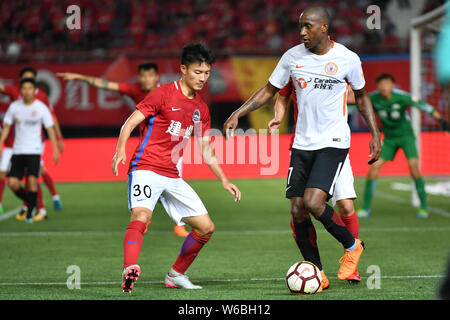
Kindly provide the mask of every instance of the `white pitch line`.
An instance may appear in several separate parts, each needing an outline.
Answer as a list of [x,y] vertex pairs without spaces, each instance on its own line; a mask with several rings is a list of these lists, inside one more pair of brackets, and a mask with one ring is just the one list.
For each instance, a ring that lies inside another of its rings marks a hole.
[[[196,279],[197,282],[231,282],[266,281],[285,281],[285,278],[256,278],[244,279]],[[67,282],[16,282],[18,283],[10,282],[0,283],[0,286],[28,286],[51,285],[67,285]],[[380,276],[380,279],[419,279],[442,278],[446,275],[415,275],[397,276]],[[122,283],[117,281],[107,282],[81,282],[80,285],[119,285]],[[146,284],[161,284],[165,282],[161,280],[150,280],[148,281],[139,281],[139,283]],[[337,279],[337,277],[327,277],[333,279]],[[361,278],[364,279],[364,277]]]
[[6,212],[2,214],[0,214],[0,222],[9,218],[15,215],[20,212],[20,211],[22,207],[20,206],[12,210]]
[[[410,201],[392,195],[387,193],[381,192],[377,192],[377,194],[384,198],[398,203],[411,205]],[[429,206],[427,210],[431,213],[434,213],[445,217],[450,218],[450,212],[447,211],[443,209]]]
[[[125,231],[66,231],[68,232],[51,231],[49,232],[0,232],[0,237],[39,237],[62,236],[85,236],[89,235],[96,236],[124,236]],[[450,231],[450,226],[446,227],[395,227],[373,228],[361,228],[360,232],[364,233],[403,232],[445,232]],[[213,234],[216,236],[227,235],[275,235],[290,234],[293,232],[289,229],[283,230],[256,230],[250,231],[246,230],[238,231],[240,230],[232,231],[217,231]],[[166,231],[150,230],[148,235],[162,235],[173,234],[173,231]],[[316,233],[327,233],[327,230],[319,229]]]

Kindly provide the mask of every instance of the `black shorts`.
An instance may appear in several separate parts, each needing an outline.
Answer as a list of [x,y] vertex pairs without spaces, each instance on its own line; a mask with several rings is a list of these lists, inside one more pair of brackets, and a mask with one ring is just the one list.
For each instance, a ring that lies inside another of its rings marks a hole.
[[10,167],[7,173],[7,177],[13,177],[17,178],[21,181],[26,172],[27,176],[31,176],[40,177],[40,169],[41,155],[25,155],[19,154],[21,155],[13,155],[10,162]]
[[299,197],[303,197],[306,188],[317,188],[324,191],[328,194],[327,201],[331,198],[334,190],[334,186],[336,182],[348,153],[348,149],[341,149],[328,147],[322,149],[309,151],[305,150],[292,149],[290,164],[287,180],[286,193],[286,198]]

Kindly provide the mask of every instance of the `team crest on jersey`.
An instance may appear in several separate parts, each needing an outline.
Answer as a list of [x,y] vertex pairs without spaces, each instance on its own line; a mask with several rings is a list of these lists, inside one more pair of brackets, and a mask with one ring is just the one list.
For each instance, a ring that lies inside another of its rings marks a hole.
[[194,112],[192,120],[194,121],[192,122],[196,122],[200,121],[200,112],[197,108]]
[[337,64],[333,62],[330,62],[326,64],[324,69],[327,74],[330,75],[335,75],[337,73],[338,69],[338,68]]

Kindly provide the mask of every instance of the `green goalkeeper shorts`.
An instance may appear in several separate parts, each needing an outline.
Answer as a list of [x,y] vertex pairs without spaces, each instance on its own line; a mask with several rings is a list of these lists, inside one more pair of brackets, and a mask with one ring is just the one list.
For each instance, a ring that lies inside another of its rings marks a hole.
[[418,154],[415,142],[415,137],[410,135],[409,136],[390,138],[384,138],[382,144],[382,151],[380,157],[385,160],[389,161],[393,161],[397,152],[399,148],[403,150],[407,159],[418,158]]

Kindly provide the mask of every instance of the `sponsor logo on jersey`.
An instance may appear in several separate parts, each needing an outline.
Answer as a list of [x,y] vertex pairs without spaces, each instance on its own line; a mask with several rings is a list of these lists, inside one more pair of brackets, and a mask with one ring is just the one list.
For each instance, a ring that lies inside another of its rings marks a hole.
[[312,81],[311,77],[306,79],[302,77],[297,80],[297,83],[300,89],[305,89],[307,87],[308,83]]
[[338,69],[338,68],[337,64],[333,62],[330,62],[326,64],[324,69],[327,74],[330,75],[335,75],[337,73]]

